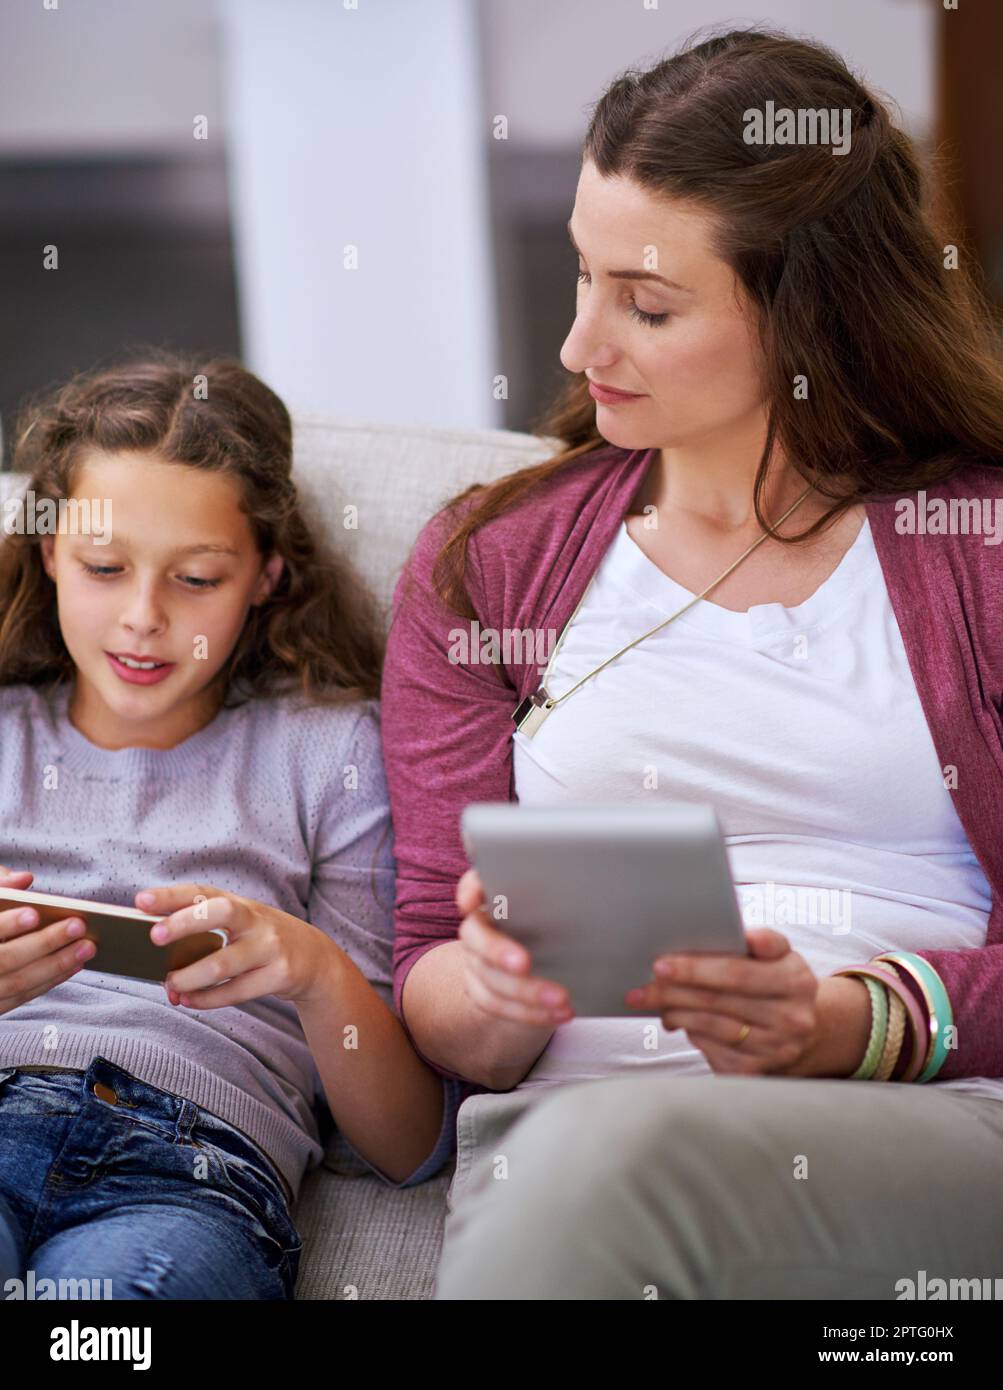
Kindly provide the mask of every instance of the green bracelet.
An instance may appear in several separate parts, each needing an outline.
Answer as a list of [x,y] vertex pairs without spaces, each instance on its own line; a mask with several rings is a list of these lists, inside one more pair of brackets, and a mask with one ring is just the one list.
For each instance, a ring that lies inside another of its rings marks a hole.
[[925,1000],[929,1017],[930,1044],[925,1067],[916,1079],[918,1083],[928,1082],[934,1078],[943,1066],[947,1056],[948,1048],[946,1038],[947,1028],[953,1028],[953,1012],[948,994],[941,978],[932,965],[919,955],[906,951],[885,952],[873,959],[889,961],[907,972],[918,984]]
[[883,1053],[887,1037],[888,1015],[888,999],[885,987],[869,977],[859,976],[866,985],[870,996],[872,1024],[868,1044],[863,1058],[858,1068],[849,1079],[871,1079]]

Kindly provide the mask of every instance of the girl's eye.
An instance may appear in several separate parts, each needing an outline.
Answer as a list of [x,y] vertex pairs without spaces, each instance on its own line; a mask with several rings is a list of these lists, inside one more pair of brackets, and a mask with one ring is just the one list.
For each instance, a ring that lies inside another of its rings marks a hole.
[[[632,298],[631,303],[631,316],[637,321],[649,326],[656,327],[665,323],[670,316],[668,312],[654,314],[640,310]],[[577,273],[579,282],[590,283],[591,278],[588,272],[579,269]]]
[[[217,587],[222,580],[216,579],[209,580],[190,576],[177,576],[184,582],[185,586],[198,590]],[[94,566],[82,561],[85,571],[100,578],[107,578],[119,572],[118,567],[108,566]]]

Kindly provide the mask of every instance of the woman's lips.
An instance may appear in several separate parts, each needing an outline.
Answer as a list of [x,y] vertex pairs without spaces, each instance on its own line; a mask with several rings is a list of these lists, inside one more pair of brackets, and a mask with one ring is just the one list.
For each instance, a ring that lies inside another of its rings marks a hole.
[[589,384],[589,391],[592,396],[601,403],[612,405],[623,404],[645,398],[644,394],[617,391],[600,385],[590,379]]
[[151,685],[159,682],[167,677],[175,668],[176,663],[166,663],[154,669],[142,670],[129,667],[120,661],[111,652],[104,652],[112,668],[120,678],[130,684],[145,685]]

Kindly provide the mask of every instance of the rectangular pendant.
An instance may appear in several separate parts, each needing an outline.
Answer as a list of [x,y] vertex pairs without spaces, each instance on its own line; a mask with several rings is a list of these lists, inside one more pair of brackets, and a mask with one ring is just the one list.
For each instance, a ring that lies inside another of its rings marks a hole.
[[522,701],[510,717],[515,721],[517,729],[527,737],[532,737],[550,712],[552,706],[550,696],[542,684],[539,689]]

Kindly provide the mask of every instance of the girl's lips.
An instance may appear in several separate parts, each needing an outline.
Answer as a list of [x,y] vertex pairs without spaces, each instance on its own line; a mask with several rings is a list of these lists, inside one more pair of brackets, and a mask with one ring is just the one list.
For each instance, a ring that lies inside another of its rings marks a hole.
[[622,392],[605,388],[590,380],[589,385],[589,393],[596,399],[602,403],[613,405],[618,404],[624,404],[645,398],[643,394]]
[[116,658],[112,653],[105,653],[112,668],[119,677],[128,683],[140,685],[152,685],[166,678],[175,668],[175,663],[167,663],[155,669],[143,670],[130,668]]

